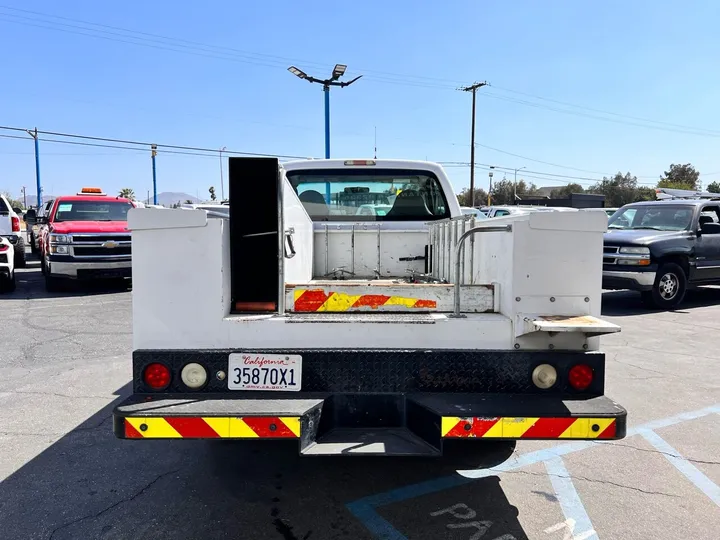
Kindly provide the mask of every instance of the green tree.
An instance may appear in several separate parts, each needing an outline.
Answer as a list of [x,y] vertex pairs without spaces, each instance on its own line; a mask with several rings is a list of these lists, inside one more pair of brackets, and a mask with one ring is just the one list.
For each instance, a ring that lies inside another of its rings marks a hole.
[[13,208],[19,208],[23,210],[25,209],[22,200],[18,199],[14,199],[11,194],[7,191],[2,191],[0,193],[6,197],[12,209]]
[[579,184],[575,183],[571,183],[553,190],[551,193],[551,198],[556,199],[569,198],[570,195],[574,193],[584,193],[584,188]]
[[125,198],[131,200],[135,200],[135,196],[134,191],[132,188],[122,188],[119,193],[119,197]]
[[494,183],[491,195],[492,204],[497,205],[504,205],[515,204],[515,196],[516,192],[519,199],[533,196],[537,194],[537,187],[532,183],[527,183],[523,180],[518,181],[516,186],[513,181],[504,179]]
[[459,204],[462,206],[471,207],[476,207],[483,206],[487,204],[487,192],[481,188],[475,188],[474,193],[475,204],[471,204],[469,190],[469,188],[464,188],[457,196]]
[[586,192],[605,195],[605,205],[608,207],[620,207],[626,204],[643,200],[651,200],[655,199],[655,193],[652,188],[642,187],[638,185],[637,178],[630,173],[623,174],[620,172],[609,178],[605,177],[599,182],[590,187]]
[[193,201],[189,199],[186,199],[185,202],[185,204],[193,204]]
[[690,164],[671,164],[670,169],[664,173],[657,185],[658,188],[667,188],[693,190],[699,189],[699,181],[700,173]]
[[210,186],[209,191],[211,201],[215,201],[216,199],[215,188],[212,186]]
[[720,182],[716,181],[711,183],[707,185],[706,191],[713,193],[720,193]]

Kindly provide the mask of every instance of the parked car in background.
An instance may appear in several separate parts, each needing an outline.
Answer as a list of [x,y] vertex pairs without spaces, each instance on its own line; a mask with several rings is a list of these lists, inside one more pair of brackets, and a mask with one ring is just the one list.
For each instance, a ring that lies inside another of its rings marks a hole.
[[24,218],[26,225],[27,233],[32,253],[35,254],[39,253],[40,241],[43,230],[47,225],[43,223],[49,212],[55,199],[50,199],[43,204],[39,210],[35,208],[30,208],[25,214]]
[[640,291],[644,302],[657,308],[670,309],[680,305],[688,288],[703,285],[720,285],[720,201],[704,200],[665,200],[659,201],[633,203],[622,207],[610,218],[604,240],[603,273],[603,289],[626,289]]
[[573,212],[578,210],[577,208],[563,207],[535,206],[523,205],[510,205],[506,206],[493,206],[487,207],[487,216],[491,218],[517,214],[526,214],[532,212],[543,212],[558,211],[565,212],[569,211]]
[[0,292],[14,291],[16,285],[14,265],[14,248],[11,242],[6,237],[0,237]]
[[487,215],[485,213],[478,209],[470,207],[461,207],[461,210],[464,215],[472,215],[477,219],[487,219]]
[[25,240],[21,232],[20,219],[22,212],[19,208],[13,208],[8,200],[4,195],[0,194],[0,236],[7,239],[14,249],[14,267],[22,268],[26,266],[25,244]]

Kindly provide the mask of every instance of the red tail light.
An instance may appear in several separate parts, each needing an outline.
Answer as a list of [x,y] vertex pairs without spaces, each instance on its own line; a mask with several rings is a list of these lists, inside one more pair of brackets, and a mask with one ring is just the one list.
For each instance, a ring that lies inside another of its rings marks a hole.
[[9,250],[9,245],[2,243],[0,243],[0,252],[4,252]]
[[145,368],[143,375],[144,382],[151,388],[155,390],[161,390],[166,388],[170,384],[171,376],[170,370],[165,365],[158,363],[152,363]]
[[593,378],[593,371],[590,366],[583,364],[579,364],[572,367],[569,372],[569,384],[576,390],[585,390],[591,385]]
[[20,221],[18,217],[13,216],[11,219],[12,227],[12,232],[20,232]]

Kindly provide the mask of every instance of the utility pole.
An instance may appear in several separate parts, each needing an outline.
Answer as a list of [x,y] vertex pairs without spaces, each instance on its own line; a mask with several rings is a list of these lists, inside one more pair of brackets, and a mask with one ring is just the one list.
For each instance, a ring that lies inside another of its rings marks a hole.
[[223,147],[219,149],[220,163],[220,176],[221,202],[225,199],[224,196],[224,190],[223,169],[222,154],[226,149],[225,145]]
[[513,204],[517,204],[517,197],[518,199],[517,192],[517,175],[518,171],[525,169],[527,167],[520,167],[522,168],[518,168],[514,169],[514,193]]
[[26,191],[26,187],[24,186],[22,186],[23,200],[23,204],[25,209],[27,209],[27,204]]
[[459,88],[459,90],[473,93],[472,94],[472,109],[471,132],[471,147],[470,170],[470,187],[469,189],[470,203],[471,208],[475,206],[474,193],[474,177],[475,155],[475,142],[476,102],[476,93],[477,89],[487,85],[487,82],[477,82],[472,85]]
[[156,165],[157,145],[153,144],[151,146],[152,174],[153,182],[153,204],[156,205],[158,204],[157,195],[156,170]]
[[488,192],[487,205],[491,206],[492,181],[493,175],[494,166],[491,166],[488,175],[489,173],[489,188]]
[[[318,79],[310,76],[301,70],[294,66],[289,66],[288,71],[300,78],[306,80],[311,83],[319,83],[323,85],[325,118],[324,120],[325,138],[325,158],[330,159],[330,105],[329,98],[331,86],[347,87],[363,76],[361,75],[347,82],[342,82],[337,80],[344,75],[348,65],[336,64],[333,70],[331,78],[327,79]],[[327,194],[327,201],[329,204],[329,194]],[[326,187],[329,189],[329,182]]]
[[39,148],[38,131],[36,127],[34,130],[25,130],[34,140],[36,175],[37,203],[37,210],[41,209],[42,203],[42,192],[40,175],[39,152]]

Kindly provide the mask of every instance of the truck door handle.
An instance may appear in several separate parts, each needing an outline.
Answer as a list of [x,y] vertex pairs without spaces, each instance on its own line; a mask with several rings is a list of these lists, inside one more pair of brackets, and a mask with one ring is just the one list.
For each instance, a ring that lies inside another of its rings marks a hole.
[[291,227],[285,231],[285,252],[284,254],[285,258],[290,259],[294,257],[296,253],[294,246],[293,238],[294,232],[294,228]]

